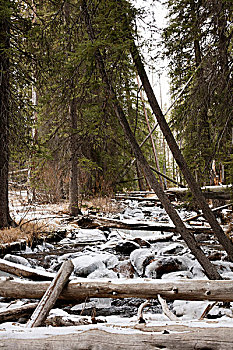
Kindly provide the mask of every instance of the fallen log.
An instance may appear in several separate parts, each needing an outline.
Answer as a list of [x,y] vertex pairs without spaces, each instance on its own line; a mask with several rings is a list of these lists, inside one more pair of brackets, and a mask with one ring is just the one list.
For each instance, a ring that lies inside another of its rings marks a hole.
[[3,271],[17,276],[22,277],[28,278],[34,280],[41,280],[41,281],[54,279],[55,275],[54,273],[50,273],[46,271],[35,269],[19,264],[14,263],[3,259],[0,259],[0,271]]
[[[108,280],[91,280],[83,278],[79,278],[70,281],[68,285],[64,288],[59,298],[65,300],[82,300],[89,297],[106,298],[125,298],[134,297],[146,299],[150,299],[157,298],[158,293],[162,297],[168,300],[195,300],[224,301],[229,302],[233,301],[233,280],[180,280],[170,281],[151,279],[118,279],[110,281]],[[41,299],[51,283],[48,282],[40,282],[16,280],[10,280],[2,277],[0,280],[0,296],[8,298],[26,298]]]
[[[229,203],[225,205],[212,209],[212,212],[216,212],[229,207],[233,205],[232,201],[231,203]],[[198,214],[184,220],[182,221],[187,222],[188,222],[203,216],[203,213],[199,213],[201,214]]]
[[[90,215],[90,216],[86,217],[89,221],[86,220],[85,221],[85,217],[79,220],[78,223],[82,228],[86,227],[91,228],[89,227],[97,228],[101,230],[106,230],[106,228],[111,229],[116,228],[114,229],[131,230],[155,231],[170,232],[175,232],[180,233],[177,229],[174,224],[167,223],[161,222],[142,222],[138,221],[138,222],[127,220],[121,221],[116,219],[112,219],[101,217],[101,218]],[[186,228],[190,231],[194,233],[212,233],[212,229],[208,226],[186,225]]]
[[42,298],[33,314],[28,322],[26,326],[27,328],[31,328],[40,326],[45,319],[61,293],[69,278],[72,272],[73,272],[74,266],[71,260],[68,260],[63,263],[58,272],[56,276],[51,283]]
[[[207,186],[201,187],[202,194],[203,194],[206,199],[217,199],[230,200],[231,198],[231,192],[232,186],[230,185],[224,185],[220,186]],[[176,195],[177,198],[182,199],[187,195],[191,195],[191,193],[190,189],[186,187],[184,188],[176,187],[172,187],[174,188],[169,188],[166,192],[167,194],[171,194]]]
[[18,318],[25,316],[31,315],[31,314],[38,304],[38,302],[34,302],[36,303],[31,303],[17,307],[11,308],[7,308],[9,309],[4,308],[4,310],[0,310],[0,323],[11,321],[15,321],[19,319]]
[[212,327],[209,325],[203,328],[203,322],[199,327],[180,325],[170,325],[152,326],[138,325],[134,327],[122,327],[111,325],[101,325],[101,329],[96,325],[84,330],[82,326],[76,327],[75,332],[67,334],[62,334],[62,329],[54,334],[51,329],[45,327],[44,334],[40,330],[41,337],[38,333],[38,330],[21,330],[19,332],[12,330],[5,332],[1,332],[0,337],[1,346],[5,349],[10,350],[22,349],[27,350],[53,349],[60,350],[67,349],[67,345],[70,350],[81,350],[85,349],[94,350],[98,349],[105,350],[123,350],[127,349],[138,350],[157,350],[161,349],[172,350],[190,350],[195,349],[228,350],[232,348],[233,340],[233,336],[232,327]]

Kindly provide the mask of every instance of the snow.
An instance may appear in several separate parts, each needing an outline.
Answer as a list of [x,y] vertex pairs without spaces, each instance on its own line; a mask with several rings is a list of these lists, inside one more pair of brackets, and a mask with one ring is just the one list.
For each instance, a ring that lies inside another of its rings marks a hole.
[[[127,201],[126,207],[118,216],[123,222],[133,225],[142,225],[142,230],[128,229],[130,230],[114,229],[104,232],[98,229],[87,229],[79,228],[76,222],[72,223],[67,221],[68,216],[62,212],[55,220],[50,219],[54,212],[59,211],[58,205],[27,206],[27,210],[22,202],[18,201],[11,209],[15,212],[15,218],[21,219],[24,214],[27,221],[33,218],[41,220],[49,219],[54,227],[59,231],[63,230],[67,232],[66,238],[62,240],[56,245],[45,242],[33,249],[27,247],[25,251],[25,258],[11,254],[4,256],[6,260],[23,265],[28,269],[42,271],[50,276],[54,274],[65,259],[72,259],[75,267],[74,275],[79,276],[78,281],[92,281],[96,278],[106,281],[112,280],[114,284],[122,283],[122,279],[116,278],[125,276],[117,267],[127,268],[128,264],[134,267],[134,278],[124,280],[126,284],[154,283],[146,277],[158,277],[156,270],[161,260],[176,261],[179,267],[178,271],[165,271],[155,283],[162,283],[166,280],[174,281],[185,279],[207,280],[200,265],[189,252],[187,247],[177,234],[143,230],[143,224],[152,226],[156,223],[173,226],[164,210],[158,206],[135,201]],[[201,322],[199,319],[209,302],[205,301],[189,301],[177,300],[169,304],[169,308],[178,317],[179,321],[171,321],[162,313],[151,313],[149,306],[143,315],[147,326],[186,325],[190,327],[233,327],[233,307],[232,302],[227,308],[219,303],[210,311],[209,316],[215,320],[206,319]],[[107,323],[62,327],[41,327],[34,329],[26,329],[25,325],[11,322],[0,324],[0,339],[9,338],[40,338],[55,335],[80,333],[92,329],[99,329],[111,332],[125,334],[141,333],[143,331],[132,328],[139,323],[136,314],[132,317],[123,317],[119,315],[105,316],[97,316]],[[83,244],[82,251],[76,250],[58,256],[54,253],[44,257],[44,263],[48,263],[47,271],[37,264],[36,259],[27,258],[28,253],[53,251],[58,247],[71,246],[77,244]],[[92,298],[85,302],[73,306],[70,311],[108,308],[112,308],[112,299]],[[115,247],[120,242],[133,241],[138,238],[145,240],[148,246],[142,246],[127,256],[116,255]],[[222,253],[222,258],[212,262],[218,267],[219,271],[224,278],[233,280],[233,264],[225,260],[226,255]],[[81,320],[83,316],[70,314],[60,308],[51,310],[49,317],[58,316],[75,320]],[[0,298],[0,311],[10,307],[19,306],[22,301],[17,301],[13,306],[6,302],[4,298]],[[193,216],[195,212],[188,212],[181,208],[178,213],[183,219]],[[204,247],[205,253],[211,253],[215,251],[212,245]],[[108,216],[114,221],[114,215]],[[90,316],[84,316],[90,321]],[[141,276],[146,278],[137,278]]]

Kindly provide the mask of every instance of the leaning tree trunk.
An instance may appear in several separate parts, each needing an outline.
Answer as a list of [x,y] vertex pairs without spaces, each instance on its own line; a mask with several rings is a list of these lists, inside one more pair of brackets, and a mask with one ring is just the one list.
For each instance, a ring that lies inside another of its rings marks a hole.
[[[0,22],[0,72],[1,76],[0,87],[0,228],[8,227],[12,223],[9,215],[8,194],[8,174],[9,152],[8,148],[9,120],[9,111],[10,105],[9,90],[9,60],[7,52],[10,46],[9,38],[10,26],[10,19],[6,16],[4,19],[1,15]],[[7,6],[6,4],[6,13],[9,12]]]
[[203,212],[206,219],[209,223],[219,241],[227,252],[229,257],[232,262],[233,260],[233,245],[229,238],[225,234],[208,205],[198,185],[190,171],[186,162],[169,127],[157,101],[147,75],[143,64],[137,48],[132,37],[130,33],[129,34],[131,45],[131,54],[134,62],[148,99],[152,109],[170,149],[186,180],[189,186],[191,191],[198,203]]
[[[103,58],[99,49],[96,49],[95,56],[97,65],[98,65],[102,78],[106,85],[109,95],[111,98],[113,109],[124,131],[126,137],[134,153],[136,160],[144,171],[145,176],[148,182],[159,198],[167,213],[173,222],[177,229],[177,230],[185,241],[192,253],[197,259],[203,268],[206,274],[209,279],[221,279],[221,278],[214,265],[212,265],[199,246],[192,235],[185,226],[160,185],[155,177],[138,144],[125,116],[124,112],[118,101],[117,97],[106,72]],[[93,28],[90,19],[85,0],[82,0],[82,8],[85,22],[90,40],[94,42],[95,38]]]

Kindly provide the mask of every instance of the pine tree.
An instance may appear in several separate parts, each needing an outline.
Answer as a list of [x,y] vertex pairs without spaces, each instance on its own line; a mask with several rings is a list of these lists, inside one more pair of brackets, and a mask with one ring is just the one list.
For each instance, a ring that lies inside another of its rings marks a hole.
[[166,53],[170,62],[170,73],[172,84],[172,90],[174,97],[178,94],[180,89],[188,80],[193,75],[192,81],[186,89],[173,112],[173,125],[181,141],[187,161],[201,184],[210,184],[211,164],[214,159],[222,162],[231,151],[226,145],[231,139],[232,122],[230,116],[232,105],[232,77],[230,65],[230,57],[232,57],[232,29],[230,24],[232,9],[232,1],[196,1],[192,0],[176,1],[171,0],[167,2],[169,10],[169,24],[164,33],[164,42],[166,49]]

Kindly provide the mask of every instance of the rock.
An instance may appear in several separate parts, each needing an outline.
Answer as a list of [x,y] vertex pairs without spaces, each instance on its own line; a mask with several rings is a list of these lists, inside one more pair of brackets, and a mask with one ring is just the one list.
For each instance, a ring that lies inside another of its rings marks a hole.
[[126,241],[122,241],[118,242],[115,248],[116,252],[126,255],[130,255],[135,249],[139,249],[140,247],[140,245],[135,242],[131,240],[124,240]]
[[20,264],[26,266],[31,266],[29,262],[26,258],[19,256],[8,254],[6,255],[5,255],[3,259],[9,261],[13,263]]
[[152,246],[151,245],[148,241],[143,239],[139,237],[135,237],[133,241],[140,245],[140,247],[144,247],[148,248]]
[[130,255],[130,260],[132,265],[139,276],[143,277],[145,272],[146,266],[152,262],[153,261],[154,261],[156,254],[152,249],[135,249]]
[[123,260],[125,261],[120,261],[114,269],[114,270],[117,274],[119,278],[133,278],[134,276],[134,270],[129,260]]
[[86,277],[94,271],[98,269],[103,269],[105,268],[105,264],[99,259],[96,257],[86,255],[78,257],[77,257],[74,259],[72,261],[74,265],[74,274],[77,276],[82,277]]
[[76,234],[75,243],[90,242],[102,241],[102,242],[106,241],[106,238],[104,234],[101,230],[97,229],[79,229]]
[[162,275],[168,273],[175,272],[181,270],[182,264],[183,263],[176,258],[174,257],[161,257],[152,262],[146,267],[145,272],[145,276],[151,278],[161,278]]
[[99,279],[103,278],[114,279],[118,278],[117,273],[116,273],[113,271],[106,268],[102,269],[97,269],[88,275],[87,277],[91,279]]
[[177,243],[172,243],[165,247],[160,250],[160,254],[163,255],[170,255],[181,254],[179,253],[183,254],[188,250],[181,244]]
[[177,271],[175,272],[167,273],[161,276],[161,279],[171,280],[180,279],[191,279],[192,277],[192,276],[191,272],[187,271]]
[[183,317],[184,320],[195,319],[199,319],[207,306],[210,303],[207,301],[191,301],[175,300],[173,303],[173,311],[177,317]]
[[119,261],[117,257],[114,255],[109,253],[105,253],[103,254],[97,254],[96,257],[97,258],[103,262],[105,264],[106,268],[113,268],[117,265]]

